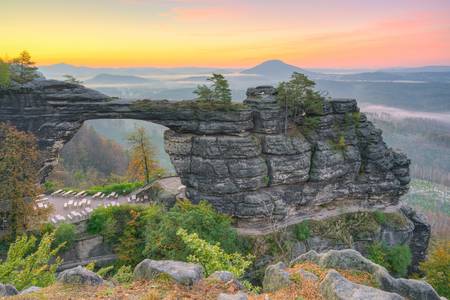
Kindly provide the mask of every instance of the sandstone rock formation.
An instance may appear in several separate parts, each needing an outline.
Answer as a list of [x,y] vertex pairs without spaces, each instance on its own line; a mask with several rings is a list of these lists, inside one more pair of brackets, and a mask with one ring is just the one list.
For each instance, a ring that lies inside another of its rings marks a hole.
[[304,218],[327,216],[333,213],[385,207],[397,204],[400,196],[407,191],[409,179],[409,161],[405,155],[395,152],[384,144],[381,134],[358,108],[355,100],[349,99],[326,100],[320,113],[307,113],[287,135],[283,134],[283,114],[275,100],[275,89],[267,86],[249,89],[247,93],[246,106],[234,105],[230,108],[214,105],[203,107],[191,101],[144,101],[130,102],[112,99],[102,94],[79,85],[50,80],[39,80],[7,90],[0,90],[0,122],[8,122],[20,129],[32,132],[37,136],[40,149],[44,152],[41,172],[43,180],[51,170],[63,145],[75,134],[85,120],[104,118],[126,118],[146,120],[164,125],[169,128],[165,135],[166,149],[183,184],[187,186],[187,196],[195,202],[205,199],[220,211],[234,216],[238,226],[251,232],[270,232],[276,224],[293,224]]
[[95,273],[84,268],[78,265],[77,267],[70,269],[64,271],[58,274],[57,281],[66,284],[90,285],[95,286],[100,285],[104,283],[103,279]]
[[385,268],[372,262],[363,256],[359,252],[349,249],[344,250],[332,250],[319,254],[313,250],[300,256],[291,262],[291,265],[306,261],[312,262],[324,268],[328,268],[361,271],[373,274],[376,281],[381,290],[382,290],[400,295],[408,299],[415,300],[427,299],[430,300],[440,300],[439,296],[433,288],[429,284],[424,281],[411,279],[395,278],[388,273]]
[[203,267],[197,264],[183,262],[179,261],[163,260],[155,260],[145,259],[136,266],[134,270],[134,280],[150,280],[156,278],[162,274],[168,276],[177,282],[184,285],[192,285],[194,284],[203,278]]

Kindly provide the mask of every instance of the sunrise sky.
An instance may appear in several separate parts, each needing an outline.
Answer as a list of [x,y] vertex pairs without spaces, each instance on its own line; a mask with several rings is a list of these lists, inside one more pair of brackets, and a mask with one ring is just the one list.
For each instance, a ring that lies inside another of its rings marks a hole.
[[268,59],[279,59],[303,67],[326,67],[369,68],[442,64],[450,65],[450,0],[297,0],[66,0],[0,0],[0,56],[13,56],[26,48],[40,65],[64,62],[77,65],[104,66],[214,66],[247,67]]

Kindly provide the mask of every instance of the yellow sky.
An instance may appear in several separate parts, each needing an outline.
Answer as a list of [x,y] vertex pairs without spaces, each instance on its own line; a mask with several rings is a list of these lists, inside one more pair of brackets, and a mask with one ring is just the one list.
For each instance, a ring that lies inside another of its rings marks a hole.
[[305,67],[374,67],[408,65],[450,64],[450,1],[438,0],[421,1],[417,0],[377,1],[357,0],[324,0],[308,1],[280,0],[276,1],[254,0],[88,0],[67,1],[61,0],[1,0],[0,5],[1,18],[0,37],[0,55],[14,56],[23,49],[28,50],[40,65],[63,62],[77,65],[110,66],[249,66],[267,59],[281,59]]

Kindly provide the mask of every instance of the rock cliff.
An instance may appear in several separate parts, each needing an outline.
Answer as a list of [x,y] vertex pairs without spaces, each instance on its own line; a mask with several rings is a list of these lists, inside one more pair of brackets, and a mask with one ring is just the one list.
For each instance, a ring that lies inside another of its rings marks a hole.
[[146,120],[164,125],[170,129],[165,132],[166,149],[182,181],[187,187],[187,195],[194,202],[204,199],[211,203],[220,211],[234,216],[239,227],[260,232],[271,231],[276,224],[290,224],[309,217],[327,217],[333,214],[364,209],[381,208],[396,205],[408,188],[409,178],[409,161],[405,155],[395,152],[384,144],[381,134],[358,108],[355,99],[336,99],[324,101],[319,112],[308,112],[290,128],[288,134],[283,134],[284,121],[282,112],[275,100],[275,89],[271,87],[260,87],[248,90],[245,105],[235,104],[229,107],[215,104],[203,105],[190,101],[142,101],[130,102],[112,99],[102,94],[79,85],[50,80],[39,80],[22,86],[0,91],[0,122],[8,122],[20,129],[34,133],[44,154],[41,173],[43,180],[51,170],[63,145],[75,134],[85,120],[92,119],[123,118]]

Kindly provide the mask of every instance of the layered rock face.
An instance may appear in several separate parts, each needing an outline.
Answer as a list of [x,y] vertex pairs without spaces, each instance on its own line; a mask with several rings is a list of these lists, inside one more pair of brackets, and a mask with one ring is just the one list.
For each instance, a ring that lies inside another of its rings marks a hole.
[[50,80],[39,80],[26,85],[0,92],[0,122],[7,122],[21,129],[34,133],[44,154],[41,173],[43,179],[50,172],[62,147],[76,132],[86,119],[126,118],[152,121],[170,127],[165,135],[166,149],[182,182],[187,186],[187,195],[193,201],[207,200],[220,211],[235,216],[239,227],[260,232],[272,230],[274,225],[296,223],[302,218],[327,216],[331,214],[367,208],[378,208],[397,204],[399,197],[407,191],[409,179],[409,161],[406,156],[389,149],[382,140],[381,131],[375,128],[359,110],[355,100],[347,99],[326,100],[319,113],[307,113],[284,134],[284,115],[275,99],[275,89],[271,87],[261,87],[247,90],[246,106],[234,105],[229,108],[221,106],[202,107],[194,102],[140,101],[134,103],[114,100],[100,93],[77,85]]
[[345,211],[374,207],[383,207],[397,204],[400,196],[407,191],[409,180],[409,161],[406,156],[389,149],[382,140],[381,131],[375,128],[359,110],[354,99],[338,99],[325,101],[321,113],[305,115],[287,134],[283,134],[284,122],[283,113],[275,99],[275,90],[271,87],[261,87],[249,90],[245,102],[252,110],[253,129],[231,134],[199,134],[195,132],[185,133],[167,131],[165,135],[166,148],[179,175],[186,186],[189,198],[194,201],[207,200],[221,211],[236,217],[241,227],[270,230],[271,223],[294,223],[305,217],[328,215],[339,206]]

